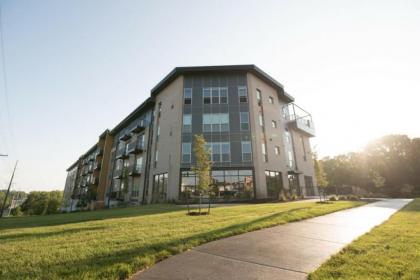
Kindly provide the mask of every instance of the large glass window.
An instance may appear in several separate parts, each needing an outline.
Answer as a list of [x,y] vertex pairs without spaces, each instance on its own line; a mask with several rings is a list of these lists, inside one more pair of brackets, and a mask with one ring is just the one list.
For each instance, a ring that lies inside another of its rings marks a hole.
[[262,147],[263,161],[266,162],[268,161],[268,157],[267,153],[266,144],[264,143],[262,143]]
[[240,124],[241,130],[249,130],[249,113],[247,112],[240,112]]
[[188,105],[192,104],[192,89],[190,88],[185,88],[184,91],[184,104]]
[[256,91],[257,104],[260,106],[261,106],[261,92],[258,88]]
[[246,103],[248,102],[247,89],[246,87],[238,87],[238,91],[239,103]]
[[[210,173],[212,180],[212,195],[214,200],[228,201],[231,200],[248,200],[254,198],[254,183],[252,170],[214,170]],[[198,185],[199,181],[195,173],[190,171],[182,171],[181,175],[182,177],[180,191],[185,199],[187,192],[189,198],[199,195],[198,194],[196,187]]]
[[212,87],[210,88],[203,88],[203,103],[206,104],[227,104],[228,102],[228,92],[227,88],[221,87]]
[[137,172],[141,172],[143,163],[143,156],[140,156],[136,158],[135,167],[135,171]]
[[227,88],[220,88],[220,104],[227,104],[228,102],[228,92]]
[[190,163],[191,161],[191,143],[182,143],[182,163]]
[[160,174],[154,175],[153,186],[153,202],[161,202],[166,201],[167,192],[168,180],[168,173],[162,173],[164,174]]
[[264,126],[264,122],[262,113],[260,111],[259,113],[259,117],[258,115],[259,123],[260,126]]
[[225,132],[229,131],[229,114],[225,113],[217,113],[215,114],[203,114],[203,132]]
[[203,91],[203,103],[206,104],[211,104],[211,92],[210,88],[204,88]]
[[192,130],[192,115],[190,114],[184,114],[183,117],[183,132],[188,133],[190,133]]
[[283,188],[282,182],[281,173],[277,171],[270,171],[266,170],[265,173],[266,180],[267,196],[273,198],[278,198],[280,193]]
[[249,141],[244,141],[241,143],[242,149],[242,161],[247,162],[251,161],[252,159],[252,155],[251,142]]
[[207,143],[205,147],[209,151],[210,155],[210,160],[214,162],[229,162],[230,160],[230,143],[228,142],[210,142],[212,143]]
[[211,88],[212,105],[213,104],[217,104],[221,103],[219,101],[220,96],[219,92],[219,88]]

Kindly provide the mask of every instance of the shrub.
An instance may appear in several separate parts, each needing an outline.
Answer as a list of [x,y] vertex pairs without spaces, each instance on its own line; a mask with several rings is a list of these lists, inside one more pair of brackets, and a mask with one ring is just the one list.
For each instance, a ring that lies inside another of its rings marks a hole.
[[329,201],[337,201],[337,197],[335,196],[331,196],[329,199]]
[[282,190],[279,196],[279,201],[283,201],[281,202],[287,201],[287,198],[283,190]]
[[355,201],[359,200],[359,197],[356,195],[348,195],[347,198],[348,200]]
[[338,200],[346,200],[347,199],[346,196],[340,196],[339,195]]

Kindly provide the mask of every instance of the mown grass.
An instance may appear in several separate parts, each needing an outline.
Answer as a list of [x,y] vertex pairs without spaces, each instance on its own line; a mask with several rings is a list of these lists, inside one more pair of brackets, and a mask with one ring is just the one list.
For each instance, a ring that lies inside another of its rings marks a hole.
[[310,280],[322,279],[420,279],[420,198],[417,198],[391,217],[388,221],[372,230],[355,241],[329,260],[313,273],[308,276]]
[[35,217],[9,218],[0,220],[0,279],[121,279],[129,277],[133,273],[169,256],[209,241],[254,230],[325,214],[363,204],[359,202],[340,201],[332,204],[318,204],[314,202],[276,203],[213,208],[210,216],[187,216],[185,209],[172,205],[153,205],[140,207]]

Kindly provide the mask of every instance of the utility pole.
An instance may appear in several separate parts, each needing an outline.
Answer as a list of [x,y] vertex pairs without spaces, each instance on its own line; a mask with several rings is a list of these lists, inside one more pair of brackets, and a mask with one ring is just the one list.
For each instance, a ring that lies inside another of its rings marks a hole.
[[0,219],[3,215],[3,213],[5,206],[10,190],[13,180],[16,169],[18,162],[17,160],[14,167],[14,168],[8,188],[6,194],[1,210],[0,215]]

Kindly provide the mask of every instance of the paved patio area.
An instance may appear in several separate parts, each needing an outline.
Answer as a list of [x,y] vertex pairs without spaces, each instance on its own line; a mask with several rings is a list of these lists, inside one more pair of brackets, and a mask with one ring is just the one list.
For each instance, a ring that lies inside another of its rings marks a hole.
[[387,199],[375,203],[314,218],[247,233],[204,244],[184,253],[169,258],[155,265],[149,269],[134,276],[134,279],[198,279],[202,280],[231,279],[306,279],[307,274],[315,269],[330,257],[359,236],[369,231],[375,226],[384,222],[394,213],[410,202],[410,199]]

